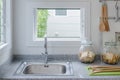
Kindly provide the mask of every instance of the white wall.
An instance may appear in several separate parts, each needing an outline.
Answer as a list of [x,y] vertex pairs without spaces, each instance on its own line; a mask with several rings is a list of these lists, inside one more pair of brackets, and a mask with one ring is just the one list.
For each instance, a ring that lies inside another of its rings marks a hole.
[[0,46],[0,65],[6,62],[6,61],[10,61],[12,53],[12,18],[11,20],[12,15],[11,10],[12,10],[12,6],[10,5],[12,5],[11,0],[6,0],[6,42],[8,43],[2,46]]
[[[26,24],[26,19],[29,14],[25,14],[27,13],[26,7],[27,9],[27,3],[31,1],[32,0],[13,0],[13,16],[14,14],[13,19],[13,54],[18,55],[33,55],[38,54],[38,55],[42,52],[44,52],[44,50],[43,46],[28,46],[26,43],[27,39],[26,41],[26,36],[27,32],[26,27],[29,27]],[[96,49],[99,53],[101,49],[100,48],[102,43],[102,39],[103,41],[107,41],[113,39],[114,41],[114,32],[118,31],[118,32],[120,31],[119,24],[120,24],[119,22],[115,23],[114,20],[110,20],[110,27],[111,31],[106,33],[105,31],[103,34],[103,38],[102,35],[99,31],[99,20],[101,4],[99,1],[100,0],[92,0],[90,1],[91,3],[91,21],[90,19],[91,23],[91,36],[92,40],[94,43],[96,47]],[[64,47],[62,46],[55,47],[57,46],[55,46],[49,47],[48,52],[49,50],[49,54],[77,54],[78,52],[79,46],[79,42],[74,42],[72,43],[77,45],[75,46],[69,46],[69,42],[67,47],[67,43]],[[114,16],[114,12],[113,8],[114,6],[113,2],[109,2],[108,5],[109,3],[109,10],[110,16]],[[30,23],[32,22],[27,22]],[[59,44],[61,43],[56,43]],[[34,0],[36,1],[38,0]]]

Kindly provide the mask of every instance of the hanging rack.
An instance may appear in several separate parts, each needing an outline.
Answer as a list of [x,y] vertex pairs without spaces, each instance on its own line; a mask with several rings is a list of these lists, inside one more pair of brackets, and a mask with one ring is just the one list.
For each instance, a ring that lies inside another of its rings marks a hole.
[[120,18],[118,14],[119,14],[119,13],[118,9],[119,11],[118,6],[118,1],[120,1],[120,0],[99,0],[100,2],[111,1],[116,1],[115,7],[116,11],[116,16],[114,17],[109,17],[106,19],[114,19],[116,23],[119,19],[120,21]]
[[99,0],[100,2],[105,1],[120,1],[120,0]]

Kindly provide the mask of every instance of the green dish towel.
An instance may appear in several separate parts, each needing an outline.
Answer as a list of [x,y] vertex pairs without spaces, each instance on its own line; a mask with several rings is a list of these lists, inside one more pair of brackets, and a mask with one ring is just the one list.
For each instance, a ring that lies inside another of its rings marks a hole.
[[102,72],[96,73],[92,73],[91,68],[90,70],[88,66],[87,70],[88,69],[90,77],[91,76],[116,76],[120,75],[120,72]]

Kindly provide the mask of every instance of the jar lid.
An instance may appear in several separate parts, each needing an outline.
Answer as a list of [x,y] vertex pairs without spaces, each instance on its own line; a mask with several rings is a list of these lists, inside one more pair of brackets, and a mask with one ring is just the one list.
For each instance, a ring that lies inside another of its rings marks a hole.
[[82,42],[81,40],[81,44],[84,45],[92,45],[92,41],[87,40],[83,40]]

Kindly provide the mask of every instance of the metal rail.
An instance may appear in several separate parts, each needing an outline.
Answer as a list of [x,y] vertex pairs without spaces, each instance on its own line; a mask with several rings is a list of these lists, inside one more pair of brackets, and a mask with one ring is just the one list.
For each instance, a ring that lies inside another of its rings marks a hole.
[[99,0],[100,2],[105,1],[120,1],[120,0]]

